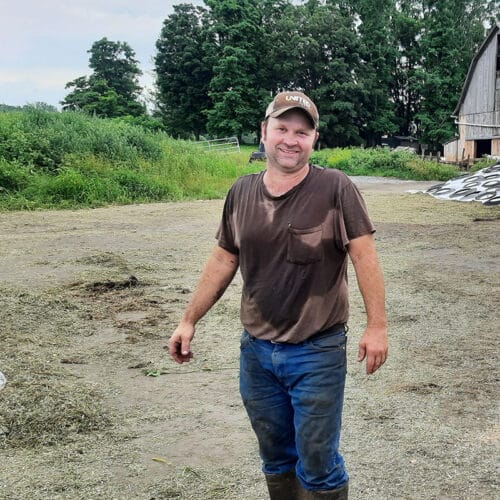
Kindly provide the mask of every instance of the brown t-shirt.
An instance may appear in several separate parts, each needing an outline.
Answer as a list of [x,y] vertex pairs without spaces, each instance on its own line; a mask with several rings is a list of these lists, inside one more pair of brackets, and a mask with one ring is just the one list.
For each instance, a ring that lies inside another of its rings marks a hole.
[[239,256],[240,269],[244,281],[241,305],[241,320],[248,332],[258,338],[282,342],[297,343],[335,324],[348,322],[347,245],[351,239],[374,232],[365,204],[357,188],[347,176],[340,171],[311,165],[308,174],[302,182],[283,195],[274,197],[268,192],[263,181],[264,172],[240,177],[232,187],[226,199],[222,220],[217,235],[219,246]]

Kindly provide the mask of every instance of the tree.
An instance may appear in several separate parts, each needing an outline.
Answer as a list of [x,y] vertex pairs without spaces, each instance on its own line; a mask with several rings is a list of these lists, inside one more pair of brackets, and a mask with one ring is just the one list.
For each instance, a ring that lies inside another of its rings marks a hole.
[[458,101],[463,83],[470,63],[485,35],[484,22],[498,14],[498,2],[488,0],[479,2],[475,0],[400,0],[395,2],[396,8],[392,21],[394,42],[398,54],[395,60],[393,81],[391,87],[392,97],[395,104],[399,130],[402,135],[416,134],[422,143],[428,144],[431,149],[439,149],[442,143],[454,133],[453,120],[450,116]]
[[420,95],[421,101],[416,117],[418,122],[421,140],[435,149],[439,148],[444,141],[453,135],[455,129],[451,115],[458,101],[469,65],[476,51],[484,39],[485,33],[483,22],[492,11],[494,2],[479,2],[475,0],[423,0],[422,4],[423,8],[423,27],[421,43],[422,59],[422,66],[417,74],[416,88]]
[[157,52],[155,59],[156,80],[157,88],[157,103],[160,116],[170,134],[187,138],[193,135],[197,138],[206,131],[207,112],[212,106],[208,92],[212,74],[211,62],[208,58],[207,49],[210,44],[207,30],[208,22],[206,9],[186,4],[174,5],[174,13],[165,20],[160,36],[156,44]]
[[83,76],[67,83],[65,87],[72,90],[61,103],[64,110],[80,110],[103,117],[113,117],[129,115],[138,116],[145,113],[145,106],[138,101],[142,89],[138,84],[138,78],[142,73],[138,66],[138,62],[135,58],[135,53],[126,42],[114,42],[104,38],[94,43],[88,53],[90,53],[89,66],[94,71],[89,77]]
[[358,75],[363,104],[363,116],[362,135],[368,145],[373,146],[380,143],[381,137],[385,134],[391,134],[397,131],[398,127],[395,112],[394,102],[391,98],[391,90],[393,79],[393,68],[397,55],[391,23],[395,13],[394,0],[361,0],[357,2],[359,18],[361,22],[358,28],[361,44],[360,54],[361,58],[361,69]]
[[296,61],[287,86],[304,90],[317,104],[320,116],[320,137],[321,143],[330,147],[357,144],[361,144],[362,108],[362,97],[358,83],[360,74],[360,45],[355,29],[353,12],[337,2],[321,2],[317,0],[310,0],[302,6],[295,7],[295,24],[294,43],[289,46],[289,57]]
[[[264,106],[279,90],[298,89],[309,94],[315,101],[320,112],[321,142],[328,146],[378,144],[383,134],[415,135],[429,144],[438,145],[453,132],[453,123],[449,116],[455,107],[470,61],[486,34],[482,23],[498,15],[498,0],[324,0],[307,0],[300,3],[289,0],[204,0],[208,10],[186,5],[177,6],[173,15],[167,19],[157,44],[158,104],[160,113],[172,134],[187,137],[207,132],[213,136],[236,135],[240,137],[246,132],[258,132]],[[90,91],[96,89],[89,82],[76,80]],[[104,86],[109,104],[113,102],[113,95]]]
[[394,61],[393,76],[391,87],[392,99],[395,105],[398,128],[399,134],[404,136],[416,134],[415,116],[418,110],[420,98],[416,83],[418,71],[422,64],[421,38],[422,24],[421,5],[419,0],[401,0],[398,8],[395,12],[392,21],[392,30],[396,57]]
[[206,0],[206,4],[210,7],[211,33],[215,42],[213,47],[214,55],[217,54],[217,60],[213,68],[214,74],[209,87],[209,94],[213,103],[213,109],[208,110],[208,130],[213,136],[236,135],[240,138],[244,132],[258,132],[262,114],[262,107],[268,94],[262,86],[261,71],[258,62],[261,58],[261,47],[257,42],[263,38],[264,32],[261,22],[260,3],[247,0]]
[[291,49],[299,43],[300,35],[298,28],[300,24],[300,19],[297,8],[287,0],[262,0],[257,4],[259,9],[261,30],[259,41],[259,49],[256,53],[256,59],[259,70],[259,79],[261,87],[269,97],[266,101],[276,92],[293,86],[293,75],[297,74],[301,63],[295,58]]
[[301,69],[303,63],[298,57],[297,47],[303,43],[300,27],[304,19],[303,9],[299,9],[286,0],[280,1],[264,0],[259,3],[263,31],[259,46],[260,50],[257,54],[257,61],[259,66],[262,85],[269,95],[268,99],[279,91],[298,87],[295,80]]

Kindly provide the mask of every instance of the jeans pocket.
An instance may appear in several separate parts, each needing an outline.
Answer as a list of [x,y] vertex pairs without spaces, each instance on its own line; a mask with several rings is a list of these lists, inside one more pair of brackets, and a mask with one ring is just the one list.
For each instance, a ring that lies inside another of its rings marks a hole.
[[309,341],[306,341],[309,345],[311,347],[318,350],[329,351],[345,351],[347,339],[346,332],[339,332],[341,333],[328,334],[322,335],[314,338]]

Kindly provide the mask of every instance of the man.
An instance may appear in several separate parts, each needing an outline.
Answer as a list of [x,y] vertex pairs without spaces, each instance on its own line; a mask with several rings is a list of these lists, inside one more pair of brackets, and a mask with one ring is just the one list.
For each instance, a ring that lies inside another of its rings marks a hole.
[[373,238],[374,229],[359,191],[343,172],[309,165],[309,159],[318,138],[319,111],[311,100],[302,92],[284,92],[277,95],[267,109],[261,132],[267,158],[265,172],[241,177],[232,187],[226,199],[222,220],[217,235],[218,243],[203,272],[198,286],[168,346],[175,361],[182,363],[192,359],[191,344],[196,324],[222,295],[239,267],[243,278],[241,317],[244,329],[241,341],[240,390],[244,404],[259,442],[260,453],[271,499],[347,499],[348,477],[339,448],[342,409],[346,370],[346,323],[348,318],[347,269],[348,255],[352,261],[367,312],[367,327],[359,343],[359,361],[366,359],[367,374],[375,372],[386,360],[388,348],[384,285]]

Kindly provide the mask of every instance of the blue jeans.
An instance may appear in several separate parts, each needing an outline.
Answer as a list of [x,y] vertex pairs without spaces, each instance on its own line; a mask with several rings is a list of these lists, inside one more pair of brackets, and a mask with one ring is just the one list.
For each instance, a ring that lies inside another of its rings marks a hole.
[[311,490],[331,490],[343,486],[348,480],[343,458],[339,452],[340,433],[346,370],[346,331],[344,326],[317,334],[313,339],[297,344],[275,343],[255,338],[244,330],[241,341],[240,374],[240,392],[253,428],[257,435],[264,474],[282,474],[295,469],[297,476],[305,488]]

